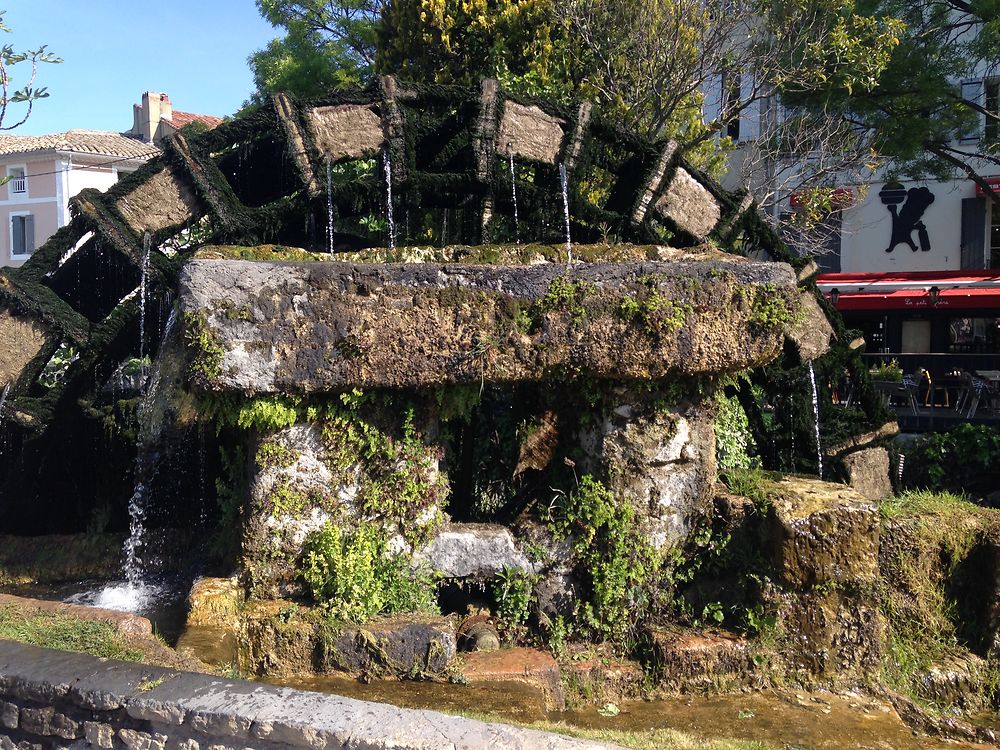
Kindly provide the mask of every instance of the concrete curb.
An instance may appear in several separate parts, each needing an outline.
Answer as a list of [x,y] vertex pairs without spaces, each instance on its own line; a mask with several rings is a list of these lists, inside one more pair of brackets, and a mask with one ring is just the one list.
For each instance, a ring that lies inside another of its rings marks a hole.
[[267,750],[290,748],[361,750],[528,750],[608,750],[617,746],[446,715],[435,711],[407,709],[341,697],[177,671],[0,641],[0,750],[17,747],[20,742],[52,749],[80,739],[78,747],[105,750],[188,750],[240,748]]

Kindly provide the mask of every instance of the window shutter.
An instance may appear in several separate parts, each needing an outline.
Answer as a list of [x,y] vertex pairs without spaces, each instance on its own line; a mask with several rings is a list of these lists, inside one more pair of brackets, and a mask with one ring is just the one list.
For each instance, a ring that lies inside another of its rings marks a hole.
[[[963,81],[961,87],[961,95],[963,99],[974,103],[983,107],[984,93],[984,84],[983,80]],[[976,119],[977,125],[972,129],[961,136],[961,142],[971,142],[980,140],[985,122],[982,115],[977,114]]]
[[23,216],[13,216],[11,219],[11,229],[12,245],[11,249],[12,255],[22,255],[25,253],[24,246]]
[[962,199],[961,234],[961,269],[965,270],[984,269],[985,248],[986,199],[981,197]]
[[35,249],[34,218],[32,214],[24,217],[24,238],[25,252],[31,254]]

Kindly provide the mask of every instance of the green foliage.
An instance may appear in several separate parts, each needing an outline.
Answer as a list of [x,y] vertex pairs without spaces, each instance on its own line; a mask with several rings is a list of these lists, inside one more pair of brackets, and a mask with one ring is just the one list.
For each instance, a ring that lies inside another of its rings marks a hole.
[[588,632],[592,637],[620,642],[627,639],[647,609],[649,578],[656,570],[655,556],[638,531],[634,509],[629,502],[619,503],[607,487],[587,474],[580,481],[576,490],[562,497],[556,508],[550,523],[552,531],[559,537],[572,539],[579,566],[589,579],[590,597],[579,605],[577,616],[580,632]]
[[746,470],[760,466],[760,461],[756,454],[756,445],[750,430],[748,417],[736,397],[728,397],[720,391],[716,397],[719,408],[714,424],[718,470],[725,472],[736,469]]
[[595,291],[595,286],[591,283],[583,280],[573,281],[565,276],[557,276],[550,284],[546,292],[533,306],[532,314],[535,320],[539,319],[545,311],[559,311],[568,313],[573,323],[579,323],[586,317],[587,311],[584,303],[587,297]]
[[894,381],[898,382],[903,380],[903,369],[899,362],[895,357],[887,361],[881,361],[868,370],[873,380]]
[[327,523],[323,528],[311,534],[305,542],[300,574],[314,600],[325,608],[334,619],[358,623],[363,623],[379,615],[419,611],[436,612],[435,587],[428,574],[411,570],[405,559],[389,552],[384,530],[376,524],[362,523],[347,537],[339,527]]
[[283,468],[288,468],[295,464],[299,457],[297,452],[288,448],[276,439],[270,439],[263,442],[259,447],[256,456],[256,460],[257,466],[263,469],[272,467]]
[[772,481],[765,472],[756,467],[732,467],[725,472],[722,478],[726,485],[733,494],[750,499],[759,512],[765,512],[774,504],[769,495],[769,487]]
[[[47,87],[34,87],[38,69],[40,64],[57,64],[64,61],[49,51],[45,45],[36,49],[24,51],[17,50],[10,44],[5,44],[0,49],[0,131],[12,130],[25,123],[30,116],[35,102],[49,96]],[[14,76],[13,67],[27,63],[32,68],[23,86],[15,88],[13,82]],[[22,117],[12,124],[5,119],[11,105],[26,105]],[[5,10],[0,10],[0,32],[12,33],[4,20]],[[9,177],[2,181],[9,181]]]
[[748,319],[751,325],[764,329],[778,329],[783,328],[794,322],[797,318],[798,311],[791,306],[787,297],[774,284],[765,284],[754,289],[750,303],[750,313]]
[[378,5],[367,0],[257,0],[257,5],[263,17],[274,26],[285,30],[285,37],[271,41],[266,48],[251,54],[249,63],[254,75],[258,99],[262,94],[284,91],[307,97],[319,96],[332,88],[364,85],[373,72]]
[[964,423],[947,431],[927,434],[901,450],[905,454],[904,485],[909,488],[917,488],[934,491],[947,491],[983,497],[1000,487],[1000,430],[990,426]]
[[16,641],[46,648],[85,653],[98,657],[131,661],[144,661],[142,651],[128,644],[114,626],[108,623],[89,620],[81,620],[65,615],[39,611],[26,613],[13,606],[2,606],[0,610],[0,639]]
[[525,624],[530,616],[534,599],[534,587],[537,581],[537,577],[515,569],[506,568],[493,580],[493,592],[496,603],[496,616],[499,620],[503,631],[507,633],[513,632]]
[[79,360],[79,354],[74,346],[62,342],[43,369],[38,378],[38,383],[49,389],[59,386],[72,364]]
[[197,385],[203,388],[210,388],[214,380],[222,375],[222,361],[224,352],[210,328],[206,316],[200,313],[186,312],[183,316],[185,340],[189,349],[193,354],[190,366],[190,378]]

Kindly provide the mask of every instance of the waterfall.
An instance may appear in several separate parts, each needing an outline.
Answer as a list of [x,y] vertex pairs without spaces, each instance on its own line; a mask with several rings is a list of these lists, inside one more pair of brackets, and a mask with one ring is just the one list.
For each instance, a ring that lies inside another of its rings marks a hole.
[[145,326],[147,299],[147,290],[151,248],[152,242],[151,234],[147,231],[143,237],[143,251],[141,267],[140,292],[140,320],[139,343],[139,353],[140,367],[145,368],[143,363],[145,352]]
[[387,193],[387,217],[389,236],[389,249],[394,251],[396,236],[396,232],[394,218],[392,184],[392,173],[390,152],[387,146],[384,152],[384,170]]
[[509,161],[511,176],[511,184],[513,205],[514,217],[514,227],[515,241],[519,246],[519,227],[518,204],[514,158],[512,149],[509,153]]
[[332,194],[332,168],[331,161],[327,157],[326,164],[326,188],[327,210],[327,225],[326,229],[327,241],[327,250],[331,255],[334,251],[334,212]]
[[171,350],[167,344],[176,326],[177,314],[174,309],[168,318],[162,339],[161,352],[152,368],[138,412],[140,427],[139,443],[135,467],[135,486],[128,505],[129,519],[129,534],[123,546],[123,582],[112,584],[98,591],[88,592],[72,597],[68,601],[109,609],[134,612],[143,612],[162,588],[147,581],[145,576],[148,560],[145,556],[146,538],[146,520],[152,480],[156,473],[161,456],[157,449],[157,442],[163,427],[163,418],[161,402],[165,383],[163,372],[164,354]]
[[572,247],[570,229],[570,215],[568,195],[568,183],[567,172],[564,164],[560,164],[559,169],[561,184],[565,224],[567,258],[567,266],[572,265]]
[[4,411],[6,402],[11,385],[8,382],[0,393],[0,424],[2,424],[4,417]]
[[820,427],[820,417],[818,393],[812,360],[808,364],[809,377],[812,391],[812,400],[816,449],[818,469],[818,474],[821,480],[823,477],[823,460]]

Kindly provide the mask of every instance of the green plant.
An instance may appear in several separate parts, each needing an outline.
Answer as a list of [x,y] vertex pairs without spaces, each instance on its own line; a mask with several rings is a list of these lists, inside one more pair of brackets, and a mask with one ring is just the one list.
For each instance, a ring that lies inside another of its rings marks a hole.
[[733,467],[724,472],[722,479],[732,493],[750,499],[759,512],[766,513],[774,503],[769,494],[771,482],[766,472],[756,467],[749,468]]
[[906,456],[903,483],[909,489],[923,489],[937,492],[946,491],[969,494],[978,497],[985,496],[1000,486],[1000,429],[990,426],[964,423],[944,432],[930,433],[915,441],[904,452]]
[[54,388],[62,381],[72,364],[79,360],[79,354],[74,346],[62,343],[46,364],[38,377],[38,383],[47,388]]
[[303,548],[300,575],[314,600],[323,606],[334,619],[362,623],[379,615],[416,611],[436,611],[435,588],[429,574],[412,570],[405,558],[390,554],[384,530],[375,524],[363,522],[348,536],[340,528],[328,522],[324,527],[308,536]]
[[187,312],[183,314],[185,340],[189,349],[194,353],[190,366],[190,377],[195,384],[203,388],[210,388],[212,384],[222,373],[223,350],[208,324],[207,316],[203,313]]
[[894,358],[887,361],[880,361],[868,370],[872,379],[887,381],[902,381],[903,375],[903,369],[898,360]]
[[528,620],[534,598],[534,586],[537,581],[537,577],[516,569],[504,568],[499,575],[495,577],[493,584],[493,592],[496,603],[496,615],[500,622],[503,630],[509,633],[516,630]]
[[721,391],[716,397],[719,408],[714,424],[718,468],[723,472],[735,469],[750,469],[760,466],[760,460],[756,453],[756,444],[750,429],[748,418],[737,398],[725,396]]
[[763,329],[781,329],[793,323],[798,319],[799,311],[792,306],[789,300],[781,290],[774,284],[765,284],[753,289],[748,320],[751,325]]
[[627,638],[648,605],[647,591],[648,579],[655,569],[654,554],[640,534],[635,521],[635,510],[629,502],[619,502],[605,485],[589,475],[584,475],[575,490],[561,497],[549,526],[557,537],[571,538],[579,566],[589,579],[590,597],[578,606],[577,621],[595,637],[621,642]]
[[126,642],[114,626],[108,623],[89,620],[81,620],[65,615],[42,612],[24,612],[13,606],[2,606],[0,610],[0,638],[48,648],[85,653],[100,657],[133,661],[144,661],[143,651]]

